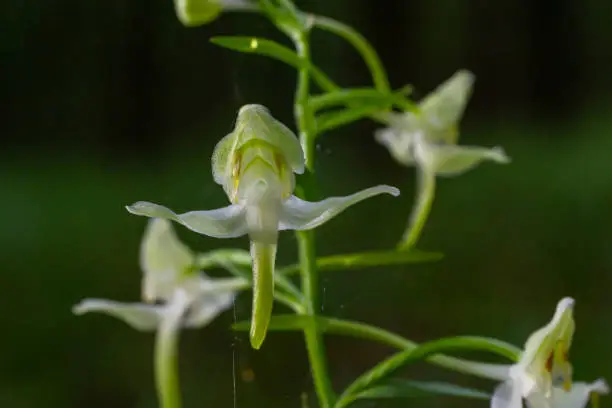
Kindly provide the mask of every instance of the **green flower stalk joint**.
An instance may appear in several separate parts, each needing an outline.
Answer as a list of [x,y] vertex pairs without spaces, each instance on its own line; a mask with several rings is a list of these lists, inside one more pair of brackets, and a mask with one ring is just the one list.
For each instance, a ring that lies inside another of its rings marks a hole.
[[567,297],[559,302],[552,320],[545,326],[533,333],[526,342],[520,361],[511,366],[497,366],[497,371],[491,378],[505,379],[496,389],[491,402],[491,408],[522,408],[525,399],[529,408],[584,408],[588,402],[590,397],[594,397],[599,394],[607,394],[609,390],[605,381],[601,379],[589,384],[580,382],[572,384],[572,367],[568,360],[569,350],[575,328],[573,313],[574,299]]
[[253,298],[252,321],[250,336],[252,348],[259,349],[264,340],[272,311],[274,288],[274,272],[278,235],[280,230],[307,230],[318,227],[350,206],[378,194],[386,193],[396,196],[400,194],[398,189],[384,185],[369,188],[345,197],[331,197],[319,202],[304,201],[293,195],[295,184],[294,173],[301,174],[304,170],[304,154],[297,138],[291,130],[272,117],[268,109],[260,105],[245,105],[239,111],[234,130],[218,142],[212,155],[212,171],[215,182],[222,185],[232,205],[220,209],[177,214],[168,208],[148,202],[139,202],[127,207],[129,212],[139,215],[173,220],[198,233],[217,238],[232,238],[248,234],[251,241],[251,253],[253,261]]
[[224,11],[250,11],[258,9],[252,1],[244,0],[174,0],[176,14],[180,22],[184,25],[190,27],[194,27],[206,24],[213,21]]
[[232,305],[236,291],[245,287],[249,283],[243,279],[211,279],[193,269],[195,257],[191,250],[178,240],[169,221],[160,219],[151,219],[145,232],[141,246],[140,262],[143,273],[142,297],[145,303],[124,303],[100,299],[86,299],[74,307],[73,312],[79,315],[90,312],[99,312],[119,318],[134,328],[141,331],[157,331],[156,348],[155,354],[157,387],[163,407],[176,408],[180,406],[180,395],[177,376],[176,362],[178,334],[181,327],[192,328],[200,328],[206,326],[219,314]]
[[387,117],[390,126],[375,132],[375,139],[387,148],[394,159],[405,166],[416,166],[419,176],[416,204],[410,217],[409,224],[399,246],[402,250],[415,246],[427,218],[434,196],[436,176],[456,176],[464,173],[486,160],[508,164],[510,160],[501,147],[487,148],[468,146],[458,146],[458,124],[470,96],[475,76],[470,71],[460,70],[421,101],[415,110],[402,113],[389,113]]

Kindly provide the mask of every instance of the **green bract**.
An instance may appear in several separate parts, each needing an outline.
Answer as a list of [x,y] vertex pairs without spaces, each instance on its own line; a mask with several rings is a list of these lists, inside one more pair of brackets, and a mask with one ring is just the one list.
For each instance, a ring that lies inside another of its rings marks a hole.
[[396,196],[400,193],[397,188],[384,185],[369,188],[345,197],[331,197],[319,202],[304,201],[293,195],[295,184],[294,173],[301,174],[304,170],[304,155],[298,140],[291,130],[272,117],[268,109],[260,105],[245,105],[239,111],[234,131],[219,141],[212,156],[212,169],[214,180],[223,187],[232,205],[220,209],[205,211],[195,211],[179,214],[165,207],[147,202],[138,202],[126,208],[133,214],[173,220],[198,233],[217,238],[231,238],[248,234],[251,241],[251,253],[253,260],[253,322],[251,330],[251,342],[254,348],[259,348],[264,340],[272,309],[273,295],[273,275],[278,235],[279,230],[306,230],[318,227],[350,206],[367,198],[384,193]]

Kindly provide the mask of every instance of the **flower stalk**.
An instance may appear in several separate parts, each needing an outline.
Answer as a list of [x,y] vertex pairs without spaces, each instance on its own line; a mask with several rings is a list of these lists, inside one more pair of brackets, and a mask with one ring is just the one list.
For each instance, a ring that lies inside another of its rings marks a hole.
[[[299,131],[300,143],[304,152],[306,176],[305,177],[307,182],[302,184],[300,189],[303,200],[312,200],[315,193],[314,188],[315,143],[314,120],[309,102],[310,92],[310,71],[306,68],[300,68],[298,75],[294,111]],[[301,279],[305,308],[304,314],[315,317],[319,309],[318,294],[318,272],[316,262],[315,231],[296,231]],[[329,408],[333,406],[335,398],[328,371],[326,354],[322,336],[315,324],[304,329],[305,342],[316,392],[321,408]],[[304,61],[310,60],[308,33],[300,30],[295,30],[291,36],[293,40],[299,57]]]

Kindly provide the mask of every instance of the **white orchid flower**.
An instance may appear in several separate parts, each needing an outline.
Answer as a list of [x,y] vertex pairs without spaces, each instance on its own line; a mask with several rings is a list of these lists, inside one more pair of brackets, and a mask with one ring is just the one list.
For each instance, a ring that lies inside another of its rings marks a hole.
[[140,263],[143,272],[142,297],[145,303],[124,303],[99,299],[87,299],[75,306],[74,313],[81,314],[94,311],[111,315],[123,320],[131,326],[142,331],[150,331],[161,328],[166,320],[172,320],[165,326],[180,327],[202,327],[209,323],[218,314],[232,305],[235,290],[244,287],[248,282],[243,279],[209,279],[205,274],[192,270],[195,258],[191,250],[178,240],[169,221],[161,219],[151,219],[146,229],[141,246]]
[[375,195],[386,193],[398,196],[400,191],[393,187],[382,185],[366,189],[346,197],[331,197],[319,202],[310,202],[302,200],[293,195],[295,184],[294,172],[301,175],[304,171],[304,155],[298,140],[291,130],[272,117],[267,108],[260,105],[245,105],[240,109],[234,131],[219,141],[215,148],[212,159],[212,171],[215,182],[222,185],[232,205],[220,209],[205,211],[194,211],[178,214],[163,206],[147,202],[138,202],[126,208],[133,214],[173,220],[198,233],[217,238],[232,238],[248,234],[251,241],[251,253],[253,261],[253,305],[250,337],[252,346],[257,350],[264,340],[271,315],[273,303],[275,257],[277,248],[278,230],[307,230],[320,226],[350,206]]
[[151,219],[143,236],[140,254],[140,264],[143,272],[142,297],[145,303],[124,303],[101,299],[85,299],[73,308],[73,312],[79,315],[90,312],[99,312],[119,318],[134,328],[141,331],[157,331],[156,348],[156,367],[158,387],[163,406],[169,406],[166,400],[177,398],[175,365],[178,334],[181,327],[196,328],[206,326],[219,314],[233,304],[235,292],[248,286],[248,281],[244,279],[211,279],[193,269],[195,258],[191,250],[178,240],[169,221],[161,219]]
[[491,408],[522,408],[524,399],[529,408],[584,408],[592,394],[608,394],[608,387],[604,380],[599,380],[591,384],[577,382],[572,385],[572,367],[568,360],[569,351],[575,327],[573,316],[574,299],[567,297],[559,302],[552,320],[545,326],[533,333],[528,339],[524,347],[524,351],[519,362],[511,366],[498,366],[498,374],[491,377],[505,379],[495,390],[491,403]]
[[400,114],[390,112],[388,119],[390,126],[375,132],[375,139],[387,148],[394,159],[401,164],[408,166],[416,166],[419,174],[416,205],[411,215],[409,224],[399,247],[406,249],[413,246],[417,241],[434,197],[436,176],[456,176],[464,173],[486,160],[507,164],[510,160],[501,147],[488,148],[469,146],[458,146],[458,125],[472,90],[474,76],[470,71],[461,70],[456,73],[427,96],[418,105],[416,111],[411,111]]

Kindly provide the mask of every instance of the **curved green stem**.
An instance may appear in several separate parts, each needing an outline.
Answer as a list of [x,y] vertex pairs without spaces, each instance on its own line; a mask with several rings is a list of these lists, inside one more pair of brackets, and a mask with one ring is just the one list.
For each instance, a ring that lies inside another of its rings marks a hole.
[[[298,124],[300,141],[304,152],[306,172],[306,182],[301,187],[302,196],[307,199],[314,194],[313,187],[315,153],[314,136],[314,119],[309,105],[310,89],[310,76],[308,67],[306,65],[299,70],[294,111]],[[328,372],[326,356],[322,336],[316,326],[310,326],[304,329],[305,340],[315,388],[321,408],[332,408],[335,398]],[[297,234],[299,258],[301,269],[302,288],[304,296],[305,315],[315,316],[318,310],[318,274],[316,263],[315,237],[313,231],[299,231]],[[299,58],[304,62],[310,61],[310,55],[308,35],[305,31],[296,31],[291,33]]]
[[180,323],[183,315],[189,304],[188,298],[184,292],[178,292],[172,303],[172,306],[167,309],[158,329],[155,346],[155,363],[156,385],[161,408],[181,408],[181,403],[180,387],[178,376],[178,369],[177,346],[180,329]]
[[[324,322],[325,332],[372,340],[402,350],[413,350],[419,348],[419,344],[401,336],[378,327],[369,325],[362,323],[330,318],[325,318]],[[499,380],[504,379],[499,373],[500,365],[494,364],[475,362],[459,358],[452,357],[440,354],[436,354],[428,357],[425,361],[450,370],[489,379],[495,379]],[[522,350],[508,343],[502,342],[497,340],[495,343],[499,353],[514,362],[519,360]]]
[[417,200],[408,225],[406,230],[400,242],[397,246],[398,250],[407,250],[415,246],[418,240],[429,215],[435,194],[435,173],[424,169],[418,169],[419,179],[417,186]]
[[[357,378],[352,384],[347,387],[345,391],[340,397],[335,408],[343,408],[347,406],[355,399],[355,395],[360,391],[369,387],[379,381],[390,376],[399,369],[405,366],[439,353],[447,351],[472,350],[476,350],[485,348],[498,353],[502,351],[497,349],[497,343],[489,341],[490,339],[475,337],[451,337],[436,340],[425,343],[413,349],[407,349],[399,352],[378,364],[374,367]],[[495,370],[498,374],[503,372],[505,376],[509,375],[509,366],[502,366],[498,365]]]
[[380,91],[385,93],[390,92],[390,87],[387,75],[383,65],[377,53],[370,43],[358,32],[348,25],[330,18],[322,16],[312,16],[314,26],[333,33],[343,38],[351,44],[360,54],[371,72],[372,78],[376,88]]

